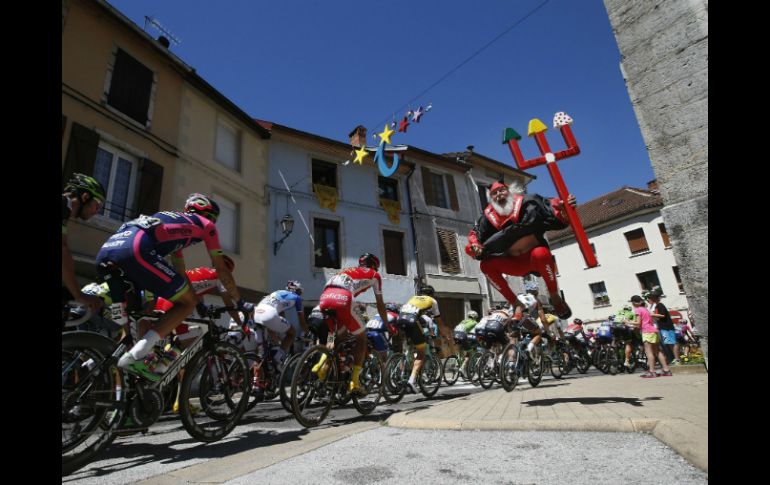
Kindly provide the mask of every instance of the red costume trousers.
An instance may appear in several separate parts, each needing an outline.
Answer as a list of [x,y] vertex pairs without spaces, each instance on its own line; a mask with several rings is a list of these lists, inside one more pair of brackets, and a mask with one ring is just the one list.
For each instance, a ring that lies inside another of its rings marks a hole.
[[558,286],[556,281],[554,259],[549,249],[544,246],[537,246],[527,253],[515,257],[509,256],[492,258],[481,261],[480,269],[489,279],[497,290],[512,304],[518,300],[502,275],[523,276],[533,271],[537,272],[544,278],[549,293],[558,293]]

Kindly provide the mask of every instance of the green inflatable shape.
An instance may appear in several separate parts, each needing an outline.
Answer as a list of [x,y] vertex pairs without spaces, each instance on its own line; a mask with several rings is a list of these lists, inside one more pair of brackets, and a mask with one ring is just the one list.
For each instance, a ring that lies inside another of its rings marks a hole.
[[521,140],[521,137],[514,129],[510,128],[506,128],[504,129],[503,138],[503,144],[507,144],[511,139],[520,140]]

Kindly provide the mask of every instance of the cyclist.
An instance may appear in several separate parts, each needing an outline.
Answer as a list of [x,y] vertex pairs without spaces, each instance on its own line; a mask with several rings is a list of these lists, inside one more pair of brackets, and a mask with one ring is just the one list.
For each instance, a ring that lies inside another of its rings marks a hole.
[[634,340],[641,340],[637,335],[639,330],[634,327],[630,327],[622,323],[625,321],[633,321],[636,316],[630,304],[624,304],[622,308],[615,314],[613,324],[616,331],[621,338],[621,339],[625,341],[624,356],[624,368],[630,369],[631,367],[630,361],[633,350],[633,344]]
[[[65,187],[62,196],[62,301],[63,306],[72,299],[87,305],[95,315],[104,302],[96,295],[90,295],[82,292],[75,275],[74,261],[68,245],[67,234],[67,222],[72,218],[87,220],[99,212],[106,198],[103,186],[95,178],[75,172]],[[63,321],[67,318],[63,315]]]
[[379,354],[381,363],[385,364],[389,347],[388,342],[396,329],[396,324],[398,317],[399,306],[394,303],[386,303],[386,309],[388,317],[388,322],[383,322],[380,315],[376,315],[367,322],[366,327],[367,329],[366,334],[372,343],[374,348]]
[[466,316],[466,319],[460,322],[453,330],[453,336],[455,344],[459,346],[459,351],[461,356],[460,373],[463,377],[467,379],[467,365],[473,348],[476,344],[475,339],[469,336],[472,331],[475,337],[475,328],[479,321],[479,316],[476,311],[470,310]]
[[254,323],[263,325],[270,331],[282,336],[280,346],[274,357],[277,367],[282,370],[283,362],[296,334],[295,328],[285,319],[285,310],[295,308],[303,332],[308,332],[308,327],[304,315],[301,295],[303,289],[301,283],[295,280],[288,280],[285,290],[277,290],[266,296],[261,300],[254,310],[253,319]]
[[499,355],[500,346],[507,344],[509,341],[504,330],[509,323],[510,315],[508,308],[495,309],[491,314],[484,316],[481,320],[475,327],[476,334],[482,344],[489,349],[495,348],[495,355]]
[[547,322],[543,306],[537,297],[539,291],[536,283],[532,281],[525,281],[525,294],[518,295],[519,300],[525,305],[524,314],[527,318],[522,319],[523,324],[527,331],[534,336],[527,346],[527,350],[531,356],[533,351],[538,346],[542,340],[541,334],[543,329],[546,329],[550,323],[538,325],[536,321]]
[[[134,300],[139,296],[131,290],[145,289],[172,302],[173,306],[157,321],[155,327],[144,334],[132,348],[123,354],[118,363],[119,367],[154,381],[161,377],[147,369],[144,359],[157,343],[175,329],[196,306],[197,299],[185,275],[185,268],[182,250],[190,245],[204,241],[213,265],[228,294],[241,310],[248,311],[254,306],[243,301],[223,257],[215,224],[219,213],[219,206],[207,196],[196,193],[187,198],[183,212],[162,211],[149,216],[144,215],[125,223],[103,245],[96,258],[98,274],[108,283],[113,301],[113,314],[121,325],[127,321],[126,302],[129,297]],[[122,277],[126,278],[134,288],[125,288]],[[163,258],[171,254],[173,267]]]
[[[353,298],[372,287],[374,293],[378,312],[384,322],[388,320],[387,312],[382,295],[382,281],[378,271],[381,263],[376,256],[370,253],[364,253],[359,258],[359,266],[346,268],[329,279],[320,297],[320,302],[319,306],[321,310],[334,310],[340,323],[344,325],[355,338],[353,349],[354,364],[349,388],[350,392],[361,394],[365,392],[364,388],[360,385],[359,378],[367,352],[367,340],[365,330],[365,326],[360,317],[352,312]],[[321,380],[325,379],[328,368],[326,364],[326,353],[312,369]]]
[[410,392],[417,394],[415,383],[423,364],[425,356],[425,350],[427,345],[424,333],[421,329],[422,316],[430,312],[440,325],[444,324],[440,314],[437,301],[433,298],[435,291],[433,287],[429,285],[422,285],[418,291],[418,294],[410,298],[401,308],[398,321],[399,327],[403,329],[406,336],[407,340],[413,344],[417,353],[412,370],[411,376],[407,382],[407,387]]

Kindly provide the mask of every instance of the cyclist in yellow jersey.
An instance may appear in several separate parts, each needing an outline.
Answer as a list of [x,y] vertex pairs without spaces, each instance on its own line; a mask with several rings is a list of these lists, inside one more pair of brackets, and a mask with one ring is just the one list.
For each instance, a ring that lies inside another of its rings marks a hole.
[[435,291],[432,286],[426,285],[421,287],[417,294],[408,300],[402,307],[399,314],[398,325],[404,329],[407,338],[414,346],[417,353],[411,375],[408,381],[407,386],[412,393],[417,393],[415,383],[423,364],[425,356],[426,342],[420,323],[423,314],[430,313],[439,325],[443,325],[437,302],[433,297]]

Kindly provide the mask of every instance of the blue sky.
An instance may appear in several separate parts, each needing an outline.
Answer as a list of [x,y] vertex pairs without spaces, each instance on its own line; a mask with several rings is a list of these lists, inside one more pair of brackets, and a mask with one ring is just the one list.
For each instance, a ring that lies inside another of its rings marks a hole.
[[[626,185],[644,188],[655,177],[619,67],[620,55],[602,0],[486,0],[473,2],[454,0],[392,0],[388,2],[284,0],[278,1],[114,0],[109,2],[142,28],[145,16],[154,17],[182,42],[171,49],[214,87],[252,116],[345,142],[353,127],[363,123],[369,130],[369,143],[377,144],[370,134],[382,131],[384,122],[403,117],[410,99],[412,109],[432,102],[432,110],[404,133],[392,137],[393,143],[411,145],[437,153],[462,151],[471,144],[477,152],[515,167],[509,150],[502,142],[502,129],[512,127],[524,137],[521,147],[527,159],[539,154],[533,139],[525,137],[529,120],[536,117],[550,127],[546,135],[553,150],[565,147],[560,134],[551,127],[555,112],[564,111],[574,119],[573,130],[582,154],[558,163],[567,186],[582,203]],[[553,197],[556,193],[545,166],[530,170],[539,178],[528,186],[530,191]],[[421,97],[411,100],[536,8],[536,11]]]

